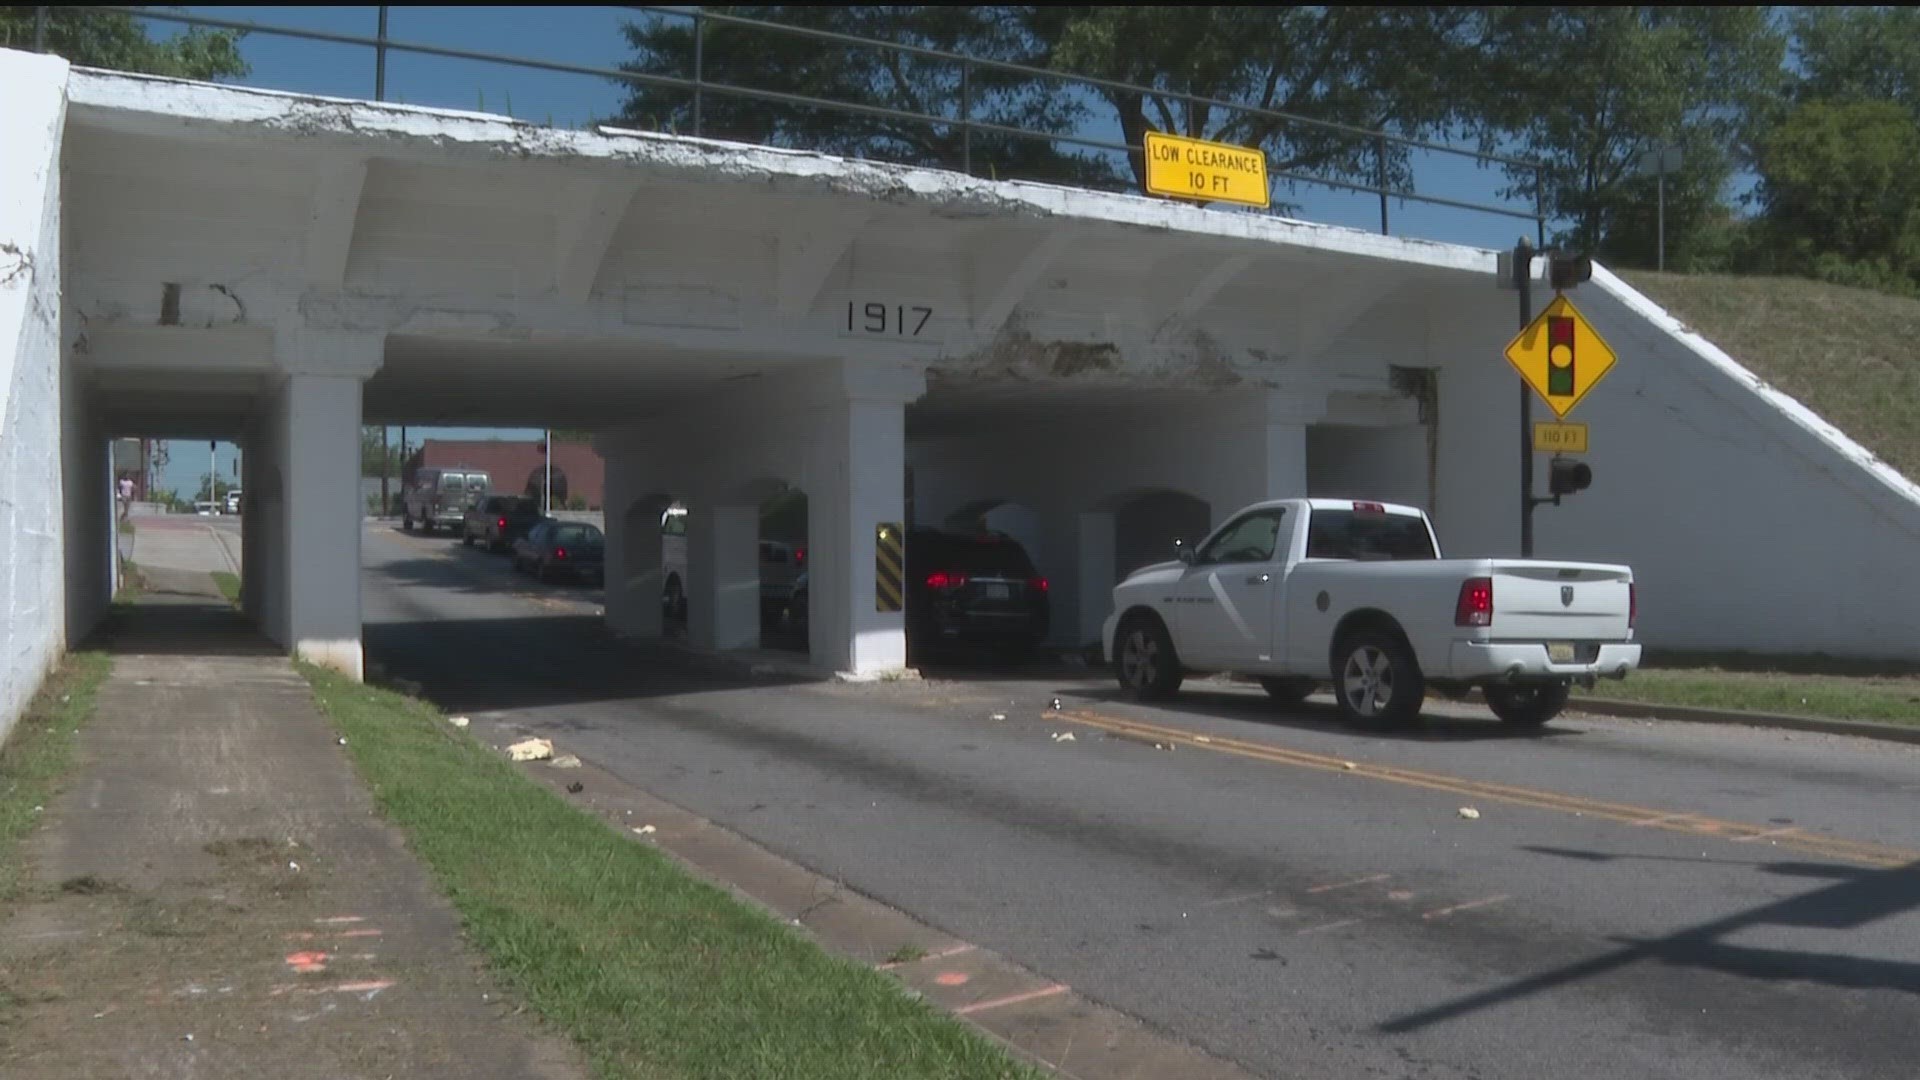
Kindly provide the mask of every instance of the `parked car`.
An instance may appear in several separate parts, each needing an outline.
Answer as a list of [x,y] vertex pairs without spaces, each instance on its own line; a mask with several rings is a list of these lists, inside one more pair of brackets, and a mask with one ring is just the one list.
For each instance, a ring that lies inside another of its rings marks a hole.
[[488,494],[492,487],[489,473],[480,470],[448,468],[424,468],[417,470],[403,493],[402,529],[411,533],[417,525],[423,533],[429,533],[437,526],[452,530],[463,527],[466,511]]
[[1322,683],[1332,682],[1342,714],[1357,724],[1384,724],[1416,718],[1427,688],[1450,692],[1477,686],[1501,721],[1520,726],[1544,725],[1563,709],[1574,681],[1624,677],[1640,663],[1641,646],[1632,640],[1638,600],[1630,566],[1612,564],[1493,558],[1443,560],[1428,516],[1416,507],[1352,500],[1300,499],[1260,503],[1242,510],[1178,560],[1139,568],[1113,590],[1113,612],[1103,628],[1103,649],[1123,689],[1141,699],[1174,694],[1189,673],[1229,671],[1257,677],[1274,698],[1297,702]]
[[235,488],[229,490],[225,497],[224,508],[224,513],[230,515],[239,515],[242,509],[243,499],[243,493],[241,489]]
[[[1049,581],[1038,572],[1023,546],[1010,537],[998,532],[958,532],[918,526],[907,530],[905,539],[904,600],[908,653],[922,656],[968,648],[986,648],[1008,659],[1030,654],[1048,635],[1050,623]],[[810,609],[809,575],[803,572],[796,580],[779,617],[777,625],[795,635],[805,635]]]
[[464,515],[462,529],[462,543],[469,546],[479,541],[491,552],[508,552],[513,541],[528,532],[542,517],[537,503],[530,498],[504,495],[489,495]]
[[804,571],[806,554],[804,546],[796,543],[764,539],[759,542],[759,581],[762,623],[763,627],[775,626],[780,619],[798,576]]
[[549,581],[566,578],[591,584],[601,584],[604,579],[604,536],[599,528],[591,524],[542,518],[529,532],[514,543],[513,565],[517,569],[531,570],[540,580]]

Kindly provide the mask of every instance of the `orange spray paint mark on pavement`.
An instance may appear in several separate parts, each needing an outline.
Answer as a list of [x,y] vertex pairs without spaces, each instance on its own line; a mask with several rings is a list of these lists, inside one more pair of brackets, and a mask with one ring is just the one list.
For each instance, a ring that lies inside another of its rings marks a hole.
[[963,985],[969,981],[969,976],[965,973],[953,971],[939,973],[934,980],[940,986],[950,987]]
[[286,957],[286,963],[296,972],[305,973],[321,971],[325,970],[328,957],[328,953],[317,951],[304,951],[291,954]]

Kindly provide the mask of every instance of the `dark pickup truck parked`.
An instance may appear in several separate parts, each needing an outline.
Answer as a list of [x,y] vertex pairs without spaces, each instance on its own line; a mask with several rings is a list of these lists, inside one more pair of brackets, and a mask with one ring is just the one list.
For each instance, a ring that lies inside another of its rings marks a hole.
[[494,552],[507,552],[515,540],[525,535],[541,518],[537,504],[529,498],[491,494],[466,511],[463,519],[462,543],[469,546],[477,542]]

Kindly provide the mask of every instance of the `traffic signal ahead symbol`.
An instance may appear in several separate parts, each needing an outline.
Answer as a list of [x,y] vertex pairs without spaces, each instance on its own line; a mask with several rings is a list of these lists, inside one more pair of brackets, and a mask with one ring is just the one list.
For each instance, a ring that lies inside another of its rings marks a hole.
[[1612,351],[1565,296],[1558,296],[1507,346],[1504,356],[1554,413],[1557,418],[1564,418],[1610,370],[1616,360]]

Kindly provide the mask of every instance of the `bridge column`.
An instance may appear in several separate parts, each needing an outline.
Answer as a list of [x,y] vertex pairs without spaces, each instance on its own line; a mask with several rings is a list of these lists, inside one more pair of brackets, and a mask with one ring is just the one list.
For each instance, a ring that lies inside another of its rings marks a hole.
[[1242,448],[1230,467],[1208,476],[1195,492],[1210,503],[1214,526],[1218,526],[1241,507],[1255,502],[1285,498],[1304,498],[1308,494],[1306,433],[1308,425],[1326,415],[1326,393],[1269,390],[1221,408],[1219,439]]
[[876,600],[877,527],[905,521],[905,405],[925,392],[925,376],[919,369],[887,367],[862,368],[849,364],[839,370],[839,400],[825,406],[817,432],[820,458],[809,498],[809,647],[814,664],[856,676],[874,676],[906,667],[905,614],[878,610]]
[[285,599],[277,637],[299,658],[363,678],[359,574],[364,509],[360,496],[361,383],[379,367],[384,351],[384,335],[296,330],[276,334],[277,357],[288,374],[279,391],[275,410],[277,465],[285,483],[274,514],[279,551],[273,561],[279,580],[265,583]]
[[754,648],[759,644],[760,620],[758,561],[758,504],[735,500],[739,496],[707,496],[690,501],[688,514],[689,638],[696,647],[716,651]]

